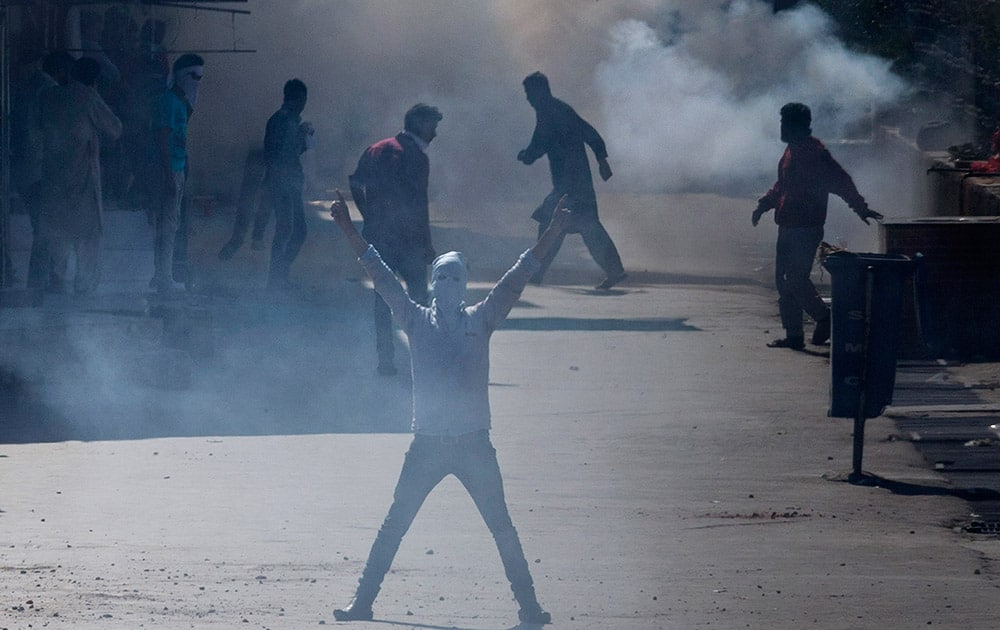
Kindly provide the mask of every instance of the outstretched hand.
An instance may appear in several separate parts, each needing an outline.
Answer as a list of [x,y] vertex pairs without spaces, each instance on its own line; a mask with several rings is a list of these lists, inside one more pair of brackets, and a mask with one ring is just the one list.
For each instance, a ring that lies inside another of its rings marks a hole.
[[603,181],[607,181],[612,177],[613,173],[609,164],[606,159],[599,161],[599,173]]
[[761,218],[765,211],[759,205],[754,211],[751,218],[752,224],[755,228],[757,226]]
[[882,214],[872,210],[868,208],[858,213],[860,218],[867,224],[870,224],[869,219],[873,219],[877,221],[877,222],[881,222],[884,218]]
[[352,225],[347,203],[339,189],[335,189],[335,193],[338,198],[330,205],[330,212],[334,221],[339,227],[343,228],[348,225]]
[[330,212],[334,221],[345,235],[350,246],[356,255],[360,257],[367,249],[369,245],[362,235],[358,231],[354,226],[351,220],[347,203],[339,189],[335,189],[335,193],[337,198],[330,206]]
[[573,215],[571,211],[568,207],[568,195],[563,195],[559,200],[547,227],[541,235],[531,251],[537,260],[544,260],[555,245],[561,242],[562,235],[569,225]]
[[563,195],[558,201],[551,220],[549,224],[549,229],[554,229],[560,234],[567,228],[572,218],[572,211],[569,207],[569,195]]

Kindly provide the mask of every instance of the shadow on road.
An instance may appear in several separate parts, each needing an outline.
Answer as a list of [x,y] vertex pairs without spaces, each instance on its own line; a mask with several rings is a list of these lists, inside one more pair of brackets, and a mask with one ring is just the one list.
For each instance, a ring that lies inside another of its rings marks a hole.
[[602,331],[657,332],[665,331],[680,332],[698,331],[699,329],[686,323],[684,318],[621,319],[611,318],[579,318],[557,317],[531,317],[527,318],[508,318],[501,328],[509,330],[532,331]]
[[852,479],[850,475],[829,475],[824,478],[833,481],[849,482],[854,485],[883,488],[895,494],[905,496],[951,496],[972,502],[983,501],[995,501],[1000,500],[1000,492],[989,488],[963,488],[947,487],[924,484],[917,484],[889,479],[868,473],[864,473],[860,477]]

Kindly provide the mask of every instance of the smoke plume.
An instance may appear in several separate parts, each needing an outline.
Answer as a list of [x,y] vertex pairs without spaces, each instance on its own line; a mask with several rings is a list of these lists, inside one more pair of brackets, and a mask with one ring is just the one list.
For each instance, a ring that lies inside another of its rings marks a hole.
[[342,186],[364,146],[400,130],[404,111],[418,100],[436,104],[445,115],[432,149],[432,195],[442,205],[462,205],[478,199],[536,198],[545,193],[547,177],[544,167],[526,168],[514,159],[530,138],[535,116],[523,97],[520,80],[536,69],[548,74],[555,95],[567,101],[600,130],[609,146],[617,190],[667,191],[711,190],[771,176],[779,150],[777,112],[783,103],[797,99],[813,107],[816,134],[825,139],[843,138],[900,96],[906,87],[884,60],[853,53],[838,40],[831,19],[810,4],[774,14],[768,1],[705,2],[700,0],[603,0],[599,2],[506,0],[484,3],[438,0],[419,2],[293,0],[281,3],[250,1],[251,15],[234,19],[231,33],[213,17],[186,23],[171,43],[176,47],[229,44],[258,50],[254,55],[211,55],[191,140],[203,187],[234,189],[242,151],[260,140],[266,119],[280,104],[282,83],[297,76],[310,86],[310,100],[303,118],[313,121],[319,135],[312,166],[318,187]]

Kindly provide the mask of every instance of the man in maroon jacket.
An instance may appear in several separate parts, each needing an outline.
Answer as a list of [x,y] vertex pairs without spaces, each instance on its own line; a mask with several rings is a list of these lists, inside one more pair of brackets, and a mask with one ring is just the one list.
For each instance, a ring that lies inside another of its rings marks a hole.
[[870,219],[881,220],[883,216],[869,208],[850,177],[818,139],[812,136],[810,108],[800,103],[788,103],[781,108],[781,140],[788,145],[778,165],[778,181],[760,200],[751,218],[755,227],[764,213],[773,208],[778,229],[775,268],[775,281],[779,296],[779,312],[786,335],[769,343],[769,347],[799,349],[804,347],[802,312],[808,313],[817,323],[811,340],[816,346],[826,343],[830,336],[830,313],[809,277],[817,249],[822,240],[829,193],[837,194],[867,225]]
[[[380,253],[384,261],[405,283],[408,294],[413,301],[424,305],[428,303],[427,267],[436,256],[430,237],[428,191],[429,161],[425,151],[436,135],[436,127],[442,116],[437,108],[419,102],[405,114],[403,132],[369,146],[361,156],[356,170],[349,178],[352,195],[364,220],[363,235]],[[392,320],[390,309],[376,293],[374,312],[379,374],[389,376],[395,374]]]

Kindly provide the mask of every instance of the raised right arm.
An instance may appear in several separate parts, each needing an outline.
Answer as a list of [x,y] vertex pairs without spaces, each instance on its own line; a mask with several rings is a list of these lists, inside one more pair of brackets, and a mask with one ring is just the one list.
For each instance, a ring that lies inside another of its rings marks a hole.
[[351,249],[373,281],[374,288],[390,308],[396,321],[406,330],[413,310],[418,306],[411,300],[395,275],[385,264],[378,253],[356,229],[350,217],[346,201],[339,189],[335,191],[338,198],[331,204],[330,211],[334,221],[344,234]]

